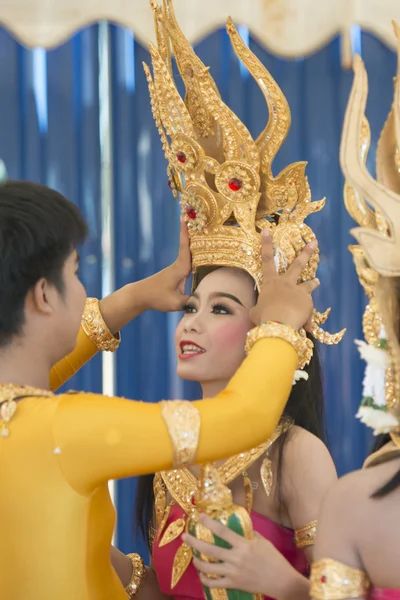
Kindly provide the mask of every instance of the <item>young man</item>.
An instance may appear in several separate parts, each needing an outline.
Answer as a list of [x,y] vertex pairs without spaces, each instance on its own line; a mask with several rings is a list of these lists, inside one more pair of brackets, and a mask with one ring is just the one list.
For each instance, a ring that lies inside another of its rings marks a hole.
[[[177,261],[164,271],[144,281],[127,286],[99,303],[87,298],[78,276],[78,248],[85,240],[86,226],[76,206],[54,191],[35,183],[7,182],[0,186],[0,377],[0,504],[1,524],[0,547],[0,589],[2,599],[21,600],[29,597],[38,600],[126,600],[126,594],[110,564],[110,545],[114,524],[114,513],[108,492],[107,480],[169,469],[176,465],[219,459],[256,445],[268,437],[275,428],[289,394],[298,358],[293,343],[299,351],[297,330],[308,320],[312,310],[311,291],[318,285],[314,280],[297,286],[297,280],[314,249],[306,248],[284,276],[276,276],[270,236],[262,237],[264,283],[252,316],[256,324],[267,321],[286,323],[290,334],[282,339],[266,337],[258,341],[224,392],[212,399],[192,403],[175,401],[154,405],[91,394],[75,393],[53,396],[49,386],[58,387],[99,349],[114,349],[118,346],[117,330],[145,309],[177,310],[185,300],[184,285],[190,270],[190,255],[185,225],[181,231],[181,246]],[[135,583],[140,586],[143,569],[138,557]],[[223,435],[214,436],[214,423],[225,423]],[[241,430],[240,440],[235,432]]]

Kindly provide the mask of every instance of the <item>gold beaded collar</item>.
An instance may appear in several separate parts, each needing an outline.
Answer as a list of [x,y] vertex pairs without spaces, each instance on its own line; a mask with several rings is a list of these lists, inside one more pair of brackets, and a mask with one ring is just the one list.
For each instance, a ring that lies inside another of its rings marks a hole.
[[50,397],[54,395],[51,391],[37,388],[29,386],[17,385],[9,383],[5,384],[0,384],[0,436],[4,438],[9,437],[9,424],[16,411],[17,405],[16,400],[26,397],[31,396]]

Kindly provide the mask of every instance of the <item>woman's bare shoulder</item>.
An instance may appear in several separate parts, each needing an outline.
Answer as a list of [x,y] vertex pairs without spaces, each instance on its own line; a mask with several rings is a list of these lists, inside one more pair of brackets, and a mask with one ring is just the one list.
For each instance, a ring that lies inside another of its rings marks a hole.
[[305,473],[306,471],[311,469],[317,477],[317,472],[321,470],[328,470],[336,475],[336,472],[332,458],[327,447],[323,441],[313,434],[301,427],[297,426],[293,426],[287,443],[285,449],[285,458],[286,466],[290,470],[295,469]]
[[299,427],[294,426],[284,451],[284,467],[282,471],[282,484],[283,498],[294,526],[298,527],[299,523],[303,525],[310,521],[318,519],[321,504],[330,487],[336,482],[337,478],[336,470],[333,461],[327,448],[321,440],[309,432]]

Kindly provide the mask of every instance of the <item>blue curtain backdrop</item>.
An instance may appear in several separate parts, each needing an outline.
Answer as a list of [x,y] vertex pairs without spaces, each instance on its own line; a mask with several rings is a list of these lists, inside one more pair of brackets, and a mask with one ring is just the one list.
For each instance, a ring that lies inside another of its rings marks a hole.
[[[0,29],[0,156],[5,163],[10,178],[19,178],[43,183],[55,188],[80,206],[89,224],[90,230],[89,238],[81,253],[81,275],[89,294],[99,297],[101,293],[101,274],[100,171],[98,120],[98,86],[97,27],[91,27],[78,34],[68,43],[47,53],[42,49],[28,50],[21,46],[5,30]],[[68,389],[85,389],[101,392],[102,380],[100,355],[69,382]]]
[[[361,318],[364,300],[347,247],[352,241],[348,232],[352,223],[344,208],[342,196],[343,182],[338,162],[339,145],[344,111],[353,75],[341,69],[338,39],[305,60],[287,61],[273,57],[249,37],[249,45],[275,77],[289,100],[292,112],[291,132],[274,165],[274,173],[295,160],[309,160],[308,174],[314,200],[327,195],[327,207],[309,220],[320,241],[321,257],[319,272],[321,286],[315,297],[318,309],[333,308],[327,327],[333,332],[347,326],[346,340],[338,347],[322,348],[330,448],[340,474],[359,467],[368,451],[371,439],[365,428],[353,418],[360,399],[363,368],[352,340],[361,336]],[[36,180],[55,187],[80,205],[89,221],[91,234],[82,259],[82,276],[90,294],[101,295],[100,200],[99,176],[97,27],[89,27],[59,48],[50,52],[25,50],[4,31],[0,31],[0,157],[6,161],[10,176]],[[111,26],[115,210],[116,282],[118,287],[151,274],[170,263],[176,255],[178,236],[178,207],[167,186],[165,162],[151,114],[142,61],[149,63],[149,52],[136,42],[130,31]],[[199,398],[199,388],[176,380],[172,337],[179,315],[164,315],[148,312],[126,328],[117,358],[117,392],[121,395],[152,402],[165,398]],[[205,64],[210,65],[222,96],[256,136],[267,120],[267,110],[259,88],[233,54],[225,30],[214,33],[195,47]],[[371,90],[367,113],[373,130],[369,166],[372,172],[377,139],[391,103],[396,62],[395,55],[372,36],[355,32],[356,40],[367,65]],[[126,480],[118,483],[118,544],[123,551],[137,550],[146,555],[143,542],[133,536],[133,507],[136,481]],[[98,357],[71,384],[72,388],[101,390],[101,367]],[[247,29],[240,32],[248,37]]]

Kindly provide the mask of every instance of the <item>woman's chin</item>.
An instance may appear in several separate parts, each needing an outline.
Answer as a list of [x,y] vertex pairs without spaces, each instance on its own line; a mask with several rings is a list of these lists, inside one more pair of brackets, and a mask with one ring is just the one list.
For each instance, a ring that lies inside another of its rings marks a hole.
[[177,373],[178,377],[184,380],[191,381],[195,381],[197,382],[202,380],[201,374],[199,370],[195,368],[195,366],[190,364],[179,361],[177,367]]

